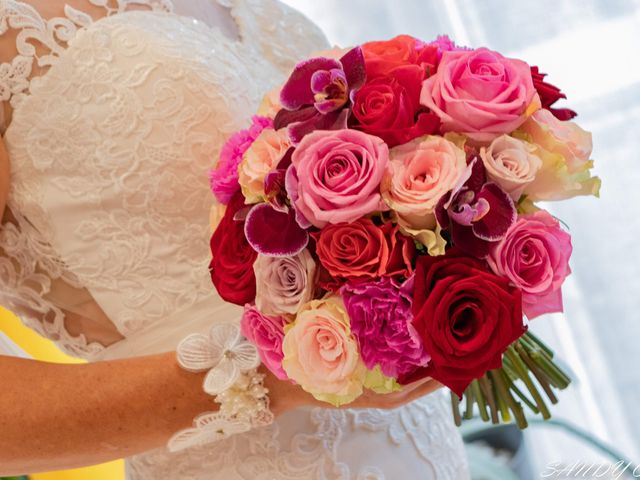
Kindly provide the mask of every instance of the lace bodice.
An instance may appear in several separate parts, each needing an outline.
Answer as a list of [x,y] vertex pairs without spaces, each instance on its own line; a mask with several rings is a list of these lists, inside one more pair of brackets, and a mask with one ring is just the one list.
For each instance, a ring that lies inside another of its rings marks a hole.
[[[275,0],[217,0],[229,13],[237,38],[193,12],[206,13],[215,0],[114,0],[85,0],[108,16],[95,20],[80,8],[66,8],[64,17],[46,19],[26,2],[0,0],[0,33],[17,32],[17,56],[0,64],[0,99],[11,104],[13,113],[4,137],[11,161],[10,217],[0,230],[0,302],[18,313],[25,324],[56,341],[66,352],[92,360],[131,356],[170,350],[187,334],[208,327],[212,321],[233,319],[237,311],[214,295],[207,269],[210,207],[212,203],[206,175],[227,135],[245,126],[266,91],[282,82],[297,60],[329,46],[322,33],[302,15]],[[442,395],[433,395],[393,412],[313,410],[291,411],[272,426],[230,438],[223,443],[170,455],[164,448],[128,459],[129,478],[137,480],[182,479],[214,480],[265,479],[466,479],[467,475],[461,441]],[[189,11],[177,11],[198,4]]]

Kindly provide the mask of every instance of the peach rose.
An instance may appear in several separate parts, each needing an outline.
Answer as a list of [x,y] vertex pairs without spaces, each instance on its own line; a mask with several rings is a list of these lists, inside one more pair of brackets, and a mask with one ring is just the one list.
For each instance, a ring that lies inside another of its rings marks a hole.
[[434,210],[441,197],[454,187],[465,170],[466,164],[465,152],[451,141],[439,136],[423,136],[415,139],[408,143],[390,149],[390,161],[381,185],[381,191],[384,201],[397,214],[399,225],[413,230],[432,229],[436,226]]
[[525,188],[524,193],[533,200],[558,200],[570,198],[579,195],[598,195],[601,181],[598,177],[592,177],[590,170],[593,166],[593,162],[589,159],[592,148],[591,134],[578,126],[575,122],[558,120],[550,111],[543,109],[534,113],[520,128],[514,135],[523,138],[539,147],[536,153],[542,160],[542,165],[533,182]]
[[248,204],[257,203],[264,199],[264,179],[269,172],[276,167],[291,145],[290,145],[285,128],[278,131],[271,128],[265,128],[256,139],[244,155],[241,163],[238,168],[239,176],[239,182],[241,186],[243,194]]
[[351,331],[349,318],[342,300],[337,295],[320,300],[314,300],[303,306],[293,323],[285,327],[285,335],[283,343],[283,367],[289,378],[300,384],[303,389],[313,395],[316,399],[326,401],[337,406],[349,403],[362,394],[366,373],[366,369],[360,357],[357,341]]
[[535,180],[536,174],[542,165],[542,160],[535,153],[537,147],[527,142],[507,135],[503,135],[493,140],[489,147],[482,147],[479,154],[485,166],[488,178],[496,183],[517,202],[528,185]]

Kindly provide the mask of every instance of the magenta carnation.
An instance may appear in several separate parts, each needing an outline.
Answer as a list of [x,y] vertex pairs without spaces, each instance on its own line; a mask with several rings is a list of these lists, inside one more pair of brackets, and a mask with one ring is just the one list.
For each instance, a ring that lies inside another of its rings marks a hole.
[[394,378],[412,371],[427,364],[431,358],[424,349],[421,339],[412,325],[412,299],[413,280],[411,279],[401,285],[391,278],[386,277],[375,281],[367,282],[349,283],[342,287],[341,294],[351,321],[351,328],[359,343],[364,364],[371,370],[378,364],[384,374]]
[[241,319],[241,332],[250,342],[256,346],[261,359],[265,366],[278,378],[286,381],[288,377],[282,366],[283,353],[282,346],[284,335],[284,327],[286,320],[280,316],[270,316],[262,314],[256,307],[247,304]]
[[252,125],[247,129],[240,130],[234,134],[226,141],[221,150],[216,168],[210,171],[210,183],[211,189],[217,200],[223,204],[228,204],[230,200],[236,192],[240,190],[240,186],[238,180],[238,167],[244,154],[249,148],[264,128],[273,127],[273,120],[267,117],[257,116],[252,116]]
[[438,60],[442,59],[442,54],[447,51],[471,50],[467,47],[457,46],[447,35],[438,35],[435,40],[427,44],[428,45],[436,46],[438,49]]

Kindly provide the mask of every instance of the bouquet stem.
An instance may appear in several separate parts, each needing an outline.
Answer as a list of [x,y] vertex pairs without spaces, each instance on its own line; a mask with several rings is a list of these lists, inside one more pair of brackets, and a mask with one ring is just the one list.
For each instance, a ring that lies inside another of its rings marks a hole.
[[541,415],[545,421],[552,417],[543,395],[554,405],[558,400],[553,389],[562,390],[570,384],[571,379],[553,360],[554,353],[537,337],[532,332],[528,332],[507,348],[503,358],[503,364],[501,368],[489,371],[483,376],[473,381],[464,392],[465,406],[464,416],[460,414],[460,400],[453,392],[451,394],[454,419],[457,425],[461,424],[463,419],[473,418],[474,409],[477,404],[480,417],[483,421],[495,424],[511,422],[513,418],[520,429],[525,429],[528,424],[523,406],[527,407],[534,415]]

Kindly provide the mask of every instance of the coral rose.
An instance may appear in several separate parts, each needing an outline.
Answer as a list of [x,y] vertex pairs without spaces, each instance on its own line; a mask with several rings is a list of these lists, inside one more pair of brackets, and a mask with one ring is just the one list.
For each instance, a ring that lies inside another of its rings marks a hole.
[[400,35],[388,40],[367,42],[362,45],[362,50],[364,54],[367,78],[372,78],[380,76],[385,76],[398,67],[409,65],[414,65],[419,66],[424,75],[435,71],[438,59],[438,49],[436,45],[425,44],[414,37],[407,35]]
[[370,218],[363,218],[354,222],[328,226],[319,232],[311,235],[317,240],[316,251],[322,265],[334,279],[339,282],[350,279],[369,279],[387,275],[398,275],[409,276],[412,271],[411,261],[415,255],[415,245],[413,240],[400,234],[397,227],[388,223],[381,226],[376,225]]

